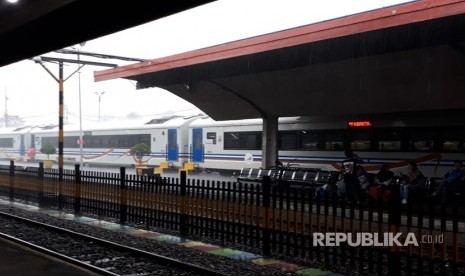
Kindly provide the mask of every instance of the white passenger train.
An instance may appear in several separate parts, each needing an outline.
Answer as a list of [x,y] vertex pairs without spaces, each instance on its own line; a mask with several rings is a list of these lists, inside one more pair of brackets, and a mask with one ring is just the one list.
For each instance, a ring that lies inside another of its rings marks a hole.
[[[344,157],[343,150],[350,147],[365,161],[365,165],[369,171],[376,171],[381,164],[389,163],[394,170],[404,170],[407,160],[416,160],[426,176],[442,176],[452,165],[453,160],[465,160],[465,122],[454,116],[445,116],[439,118],[423,116],[403,116],[401,120],[394,117],[372,118],[368,121],[349,121],[336,118],[324,119],[305,117],[279,118],[279,160],[283,163],[292,163],[303,168],[308,167],[337,170]],[[129,152],[130,148],[138,143],[145,143],[151,147],[151,155],[144,158],[144,164],[155,166],[167,161],[172,167],[182,167],[186,163],[193,163],[197,168],[213,170],[236,170],[246,167],[260,168],[261,164],[262,120],[258,119],[217,122],[206,116],[194,116],[192,117],[176,117],[153,120],[148,123],[135,126],[119,125],[115,126],[107,125],[83,130],[83,159],[85,163],[92,163],[128,166],[134,165],[136,160]],[[48,157],[39,151],[42,146],[48,143],[58,147],[57,126],[42,126],[0,130],[0,159],[24,159],[31,148],[36,148],[35,160],[44,160]],[[65,125],[64,152],[65,162],[80,163],[79,128]]]

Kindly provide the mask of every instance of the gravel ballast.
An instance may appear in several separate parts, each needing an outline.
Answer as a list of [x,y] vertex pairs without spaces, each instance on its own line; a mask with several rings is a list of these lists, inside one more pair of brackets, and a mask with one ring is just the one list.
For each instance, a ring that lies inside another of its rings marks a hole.
[[27,218],[36,221],[68,229],[77,232],[112,241],[116,243],[137,248],[172,258],[206,267],[228,275],[268,275],[272,276],[289,275],[294,275],[294,273],[282,271],[258,265],[248,261],[236,260],[203,252],[198,250],[145,238],[135,237],[124,233],[116,232],[80,223],[57,218],[49,215],[20,209],[4,205],[0,205],[0,211]]

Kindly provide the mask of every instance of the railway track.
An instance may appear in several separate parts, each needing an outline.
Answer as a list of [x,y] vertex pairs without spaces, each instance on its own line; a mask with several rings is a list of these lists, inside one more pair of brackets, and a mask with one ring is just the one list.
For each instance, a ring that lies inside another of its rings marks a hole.
[[72,264],[102,275],[226,275],[210,269],[127,246],[121,245],[116,243],[58,227],[38,222],[11,214],[0,212],[1,237]]

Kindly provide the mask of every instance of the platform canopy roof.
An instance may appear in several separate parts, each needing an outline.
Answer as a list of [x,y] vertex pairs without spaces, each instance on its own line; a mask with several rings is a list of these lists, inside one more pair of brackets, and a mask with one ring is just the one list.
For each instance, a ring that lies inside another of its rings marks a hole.
[[0,48],[2,55],[0,55],[0,66],[1,66],[85,41],[93,39],[145,23],[203,4],[214,1],[212,0],[198,0],[142,1],[107,1],[85,0],[20,0],[16,3],[10,3],[3,0],[0,4]]
[[138,88],[161,87],[194,104],[216,120],[242,119],[268,116],[347,115],[437,110],[449,110],[465,109],[465,0],[424,0],[385,8],[269,34],[112,69],[95,72],[95,80],[100,81],[121,78],[136,80]]

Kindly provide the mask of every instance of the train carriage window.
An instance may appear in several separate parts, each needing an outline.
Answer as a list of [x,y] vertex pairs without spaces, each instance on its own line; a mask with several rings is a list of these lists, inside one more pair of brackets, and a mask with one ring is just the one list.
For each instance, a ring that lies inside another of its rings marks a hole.
[[238,133],[226,132],[224,134],[224,149],[239,149],[240,147],[240,137]]
[[171,132],[171,130],[168,134],[169,136],[168,138],[169,148],[175,148],[177,145],[177,133],[175,131]]
[[106,139],[105,141],[105,136],[93,136],[94,142],[94,147],[97,148],[103,148],[105,145]]
[[[242,140],[246,143],[243,144],[243,148],[246,149],[260,149],[261,147],[261,137],[260,133],[249,133],[245,135],[244,134],[245,138]],[[259,137],[260,135],[260,139]]]
[[117,137],[116,137],[115,141],[117,145],[118,148],[124,148],[127,143],[127,141],[129,137],[119,136]]
[[122,136],[118,136],[118,148],[130,148],[135,145],[139,143],[140,143],[140,139],[138,139],[138,136],[126,135]]
[[[133,135],[91,135],[83,137],[84,141],[84,148],[115,148],[128,149],[139,143],[144,143],[150,145],[150,134],[135,134]],[[77,148],[80,146],[77,142],[79,136],[64,136],[64,148]],[[56,137],[43,137],[42,140],[42,144],[50,143],[54,144],[58,144],[58,141]]]
[[77,142],[79,138],[79,136],[65,136],[64,139],[63,146],[66,148],[78,148],[79,146],[79,144]]
[[194,148],[197,149],[201,149],[202,147],[202,133],[198,132],[196,132],[195,135],[194,139],[195,143]]
[[[137,134],[139,135],[134,135],[135,138],[130,138],[134,140],[131,141],[127,143],[130,143],[128,144],[129,148],[135,145],[135,144],[142,143],[147,144],[145,145],[150,145],[150,141],[151,135],[149,134]],[[127,135],[126,137],[128,137]]]
[[49,144],[53,145],[57,147],[58,145],[58,138],[56,137],[42,137],[41,142],[42,146],[47,145],[45,144]]
[[443,136],[442,145],[443,150],[447,152],[449,151],[454,152],[465,152],[465,132],[464,128],[459,130],[447,130],[443,132]]
[[224,149],[235,150],[247,149],[250,150],[261,150],[261,132],[251,131],[246,132],[224,132]]
[[92,148],[101,148],[102,146],[102,137],[98,136],[92,136]]
[[329,131],[324,133],[325,149],[326,150],[332,151],[332,150],[336,151],[340,151],[342,150],[344,145],[343,132],[339,131]]
[[308,131],[302,131],[301,134],[301,138],[300,149],[305,150],[318,150],[319,148],[319,136],[317,133],[313,133]]
[[84,144],[83,146],[86,147],[90,147],[88,148],[92,147],[92,136],[84,134],[83,138]]
[[412,128],[411,130],[410,128],[410,138],[408,143],[408,147],[409,151],[432,151],[436,149],[437,147],[436,143],[437,131],[429,129],[416,129]]
[[14,139],[12,138],[0,138],[0,147],[5,148],[12,148],[14,145]]
[[107,141],[108,145],[106,148],[108,147],[113,148],[120,148],[118,141],[119,143],[119,137],[121,136],[109,136],[107,137],[108,143]]
[[278,146],[279,150],[293,150],[297,149],[297,133],[295,132],[279,132]]
[[379,129],[381,130],[377,130],[376,134],[378,146],[377,149],[380,151],[401,151],[402,141],[402,134],[401,130],[397,129]]
[[350,141],[351,149],[361,151],[367,151],[371,149],[371,136],[369,131],[355,131],[350,133]]

